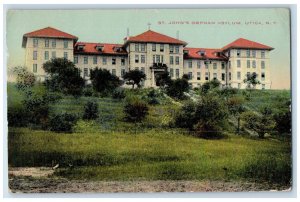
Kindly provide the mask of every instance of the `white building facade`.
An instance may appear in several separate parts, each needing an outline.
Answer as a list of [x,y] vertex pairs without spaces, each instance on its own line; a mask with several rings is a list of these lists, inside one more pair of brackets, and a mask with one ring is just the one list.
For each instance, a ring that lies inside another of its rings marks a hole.
[[164,71],[168,71],[172,79],[180,78],[186,73],[189,78],[189,82],[192,87],[199,87],[204,83],[213,79],[218,79],[221,83],[222,87],[229,87],[245,89],[248,86],[243,82],[248,74],[257,73],[257,79],[262,83],[256,86],[257,89],[271,89],[270,66],[270,52],[274,48],[249,40],[240,38],[220,49],[198,48],[188,48],[186,42],[149,30],[139,35],[131,37],[126,37],[123,44],[77,42],[78,38],[72,35],[50,27],[24,34],[22,46],[25,50],[25,65],[29,71],[33,72],[39,80],[43,81],[46,75],[42,67],[44,63],[48,61],[52,58],[63,57],[74,62],[74,63],[81,71],[82,76],[89,82],[90,70],[97,67],[109,70],[112,74],[122,78],[127,71],[137,69],[146,73],[146,79],[143,83],[143,87],[156,87],[156,83],[155,79],[158,74]]

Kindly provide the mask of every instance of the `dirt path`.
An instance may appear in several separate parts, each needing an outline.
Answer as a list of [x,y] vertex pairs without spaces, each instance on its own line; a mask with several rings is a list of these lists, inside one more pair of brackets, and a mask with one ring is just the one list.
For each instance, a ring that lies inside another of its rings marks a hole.
[[127,192],[202,192],[230,192],[253,191],[282,190],[289,191],[287,187],[259,183],[243,182],[233,182],[211,181],[86,181],[70,180],[52,177],[53,171],[51,168],[14,168],[9,170],[9,187],[12,193],[17,193],[21,192],[26,193],[83,193],[81,192],[90,193],[104,193]]

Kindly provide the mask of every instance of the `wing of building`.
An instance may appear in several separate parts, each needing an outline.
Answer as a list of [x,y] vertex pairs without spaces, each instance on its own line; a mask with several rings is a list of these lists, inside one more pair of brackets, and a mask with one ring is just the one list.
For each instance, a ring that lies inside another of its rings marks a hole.
[[113,74],[121,78],[127,71],[135,69],[141,70],[145,73],[147,78],[143,85],[145,87],[156,87],[155,77],[163,71],[168,71],[172,79],[181,78],[184,74],[188,74],[190,86],[199,87],[205,82],[214,79],[218,79],[221,83],[223,87],[228,86],[239,88],[245,88],[243,81],[248,74],[256,73],[262,85],[257,88],[269,89],[271,85],[270,72],[270,60],[269,53],[273,48],[256,42],[241,38],[232,42],[220,49],[204,48],[193,48],[187,47],[187,42],[172,37],[150,30],[138,35],[125,37],[122,44],[99,42],[79,42],[77,37],[54,28],[46,27],[23,35],[22,47],[25,48],[25,66],[37,76],[40,80],[44,80],[46,75],[42,67],[44,63],[52,58],[63,57],[74,62],[77,67],[81,69],[82,76],[88,81],[90,69],[97,67],[107,69]]

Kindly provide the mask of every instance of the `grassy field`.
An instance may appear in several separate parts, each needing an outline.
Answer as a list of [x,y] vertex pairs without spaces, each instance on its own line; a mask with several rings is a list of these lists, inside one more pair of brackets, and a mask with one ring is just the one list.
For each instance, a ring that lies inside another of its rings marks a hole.
[[[262,139],[246,137],[229,134],[227,138],[218,140],[206,140],[191,136],[188,132],[182,129],[167,127],[178,106],[170,103],[151,106],[149,115],[143,123],[138,124],[128,123],[123,120],[123,101],[118,101],[108,98],[82,97],[78,99],[71,97],[65,97],[51,107],[51,113],[60,112],[73,112],[79,114],[83,114],[83,107],[87,100],[96,100],[99,106],[99,119],[92,121],[78,121],[73,133],[58,133],[27,128],[9,128],[8,140],[9,156],[9,166],[52,166],[60,163],[60,168],[56,170],[55,175],[74,179],[101,180],[222,180],[257,180],[288,184],[291,174],[291,143],[289,139],[280,139],[270,138]],[[276,106],[274,99],[288,99],[289,91],[254,91],[251,100],[245,104],[252,109],[260,108],[260,103]],[[8,85],[8,104],[20,104],[21,98],[12,85]],[[74,165],[69,168],[69,164]]]

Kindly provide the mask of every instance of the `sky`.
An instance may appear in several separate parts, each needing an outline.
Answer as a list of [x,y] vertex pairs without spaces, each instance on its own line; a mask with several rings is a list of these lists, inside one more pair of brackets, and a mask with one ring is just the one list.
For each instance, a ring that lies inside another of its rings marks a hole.
[[128,28],[130,37],[148,31],[149,22],[151,30],[176,38],[179,31],[179,39],[188,42],[187,47],[216,48],[220,48],[233,41],[239,38],[245,38],[251,40],[270,46],[274,48],[270,54],[270,61],[272,89],[290,89],[290,17],[289,10],[280,8],[248,9],[241,9],[118,9],[110,10],[106,9],[82,10],[8,10],[6,20],[7,69],[12,67],[25,65],[25,51],[22,47],[22,38],[23,34],[50,26],[76,36],[83,42],[122,43]]

